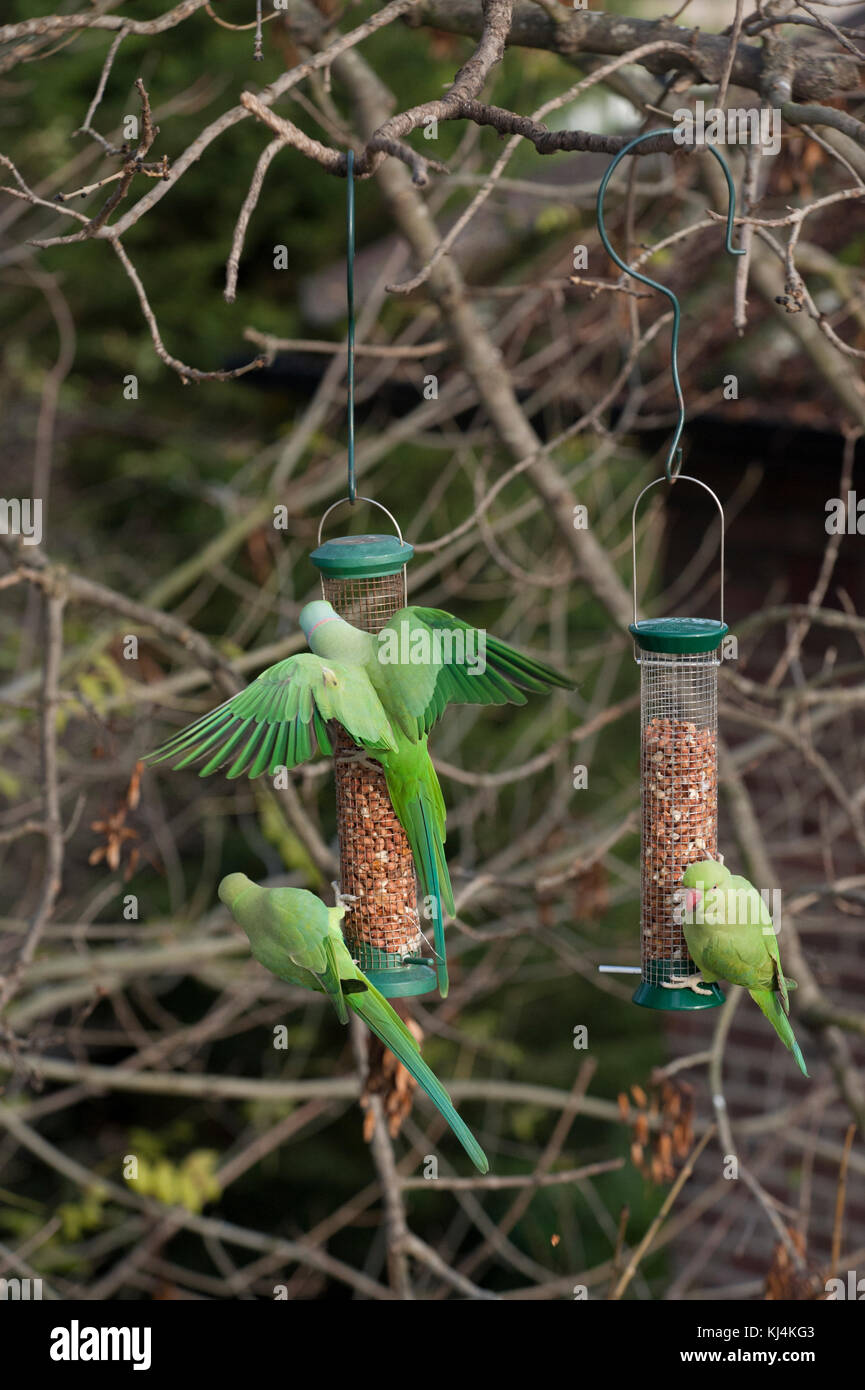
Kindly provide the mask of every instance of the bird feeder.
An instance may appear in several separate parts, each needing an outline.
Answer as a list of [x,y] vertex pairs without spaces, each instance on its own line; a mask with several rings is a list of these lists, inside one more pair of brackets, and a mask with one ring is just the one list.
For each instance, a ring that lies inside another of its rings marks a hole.
[[628,628],[635,639],[635,659],[641,668],[641,981],[633,1001],[645,1007],[666,1010],[691,1010],[717,1006],[725,999],[717,983],[711,986],[711,996],[671,986],[671,981],[698,973],[690,959],[682,927],[681,881],[688,864],[717,857],[717,689],[722,640],[728,629],[723,617],[724,545],[724,513],[716,494],[698,479],[685,476],[680,481],[694,482],[711,494],[721,518],[721,607],[719,619],[676,617],[637,620],[636,511],[642,496],[664,479],[656,479],[637,496],[632,515],[634,619]]
[[[418,910],[414,863],[407,838],[392,808],[382,768],[368,758],[340,727],[332,725],[336,790],[341,892],[349,899],[343,925],[346,942],[361,969],[384,996],[391,997],[425,994],[437,987],[433,959],[421,955],[424,942]],[[398,534],[343,535],[321,543],[324,523],[340,501],[325,511],[318,533],[318,546],[309,557],[320,571],[323,596],[341,617],[362,630],[376,634],[406,602],[406,565],[414,553],[388,509],[380,507],[393,522]],[[366,497],[356,499],[380,506]]]
[[[637,497],[632,514],[633,583],[635,658],[641,669],[641,979],[633,1001],[645,1007],[666,1010],[689,1010],[713,1007],[724,1001],[717,983],[700,995],[686,987],[677,988],[673,981],[699,973],[689,959],[682,926],[681,879],[688,864],[717,856],[717,678],[722,640],[728,629],[723,620],[724,556],[724,515],[716,494],[697,478],[683,477],[708,491],[718,507],[721,524],[720,561],[721,612],[719,620],[679,617],[637,620],[636,513],[641,497],[664,478],[655,479]],[[605,225],[603,199],[616,166],[639,145],[664,137],[679,138],[676,128],[646,131],[626,144],[611,162],[598,186],[597,221],[600,238],[609,256],[627,274],[665,296],[672,306],[671,355],[672,381],[678,405],[678,421],[666,458],[666,479],[671,485],[680,477],[682,453],[679,443],[686,417],[677,361],[681,308],[673,291],[626,263],[610,244]],[[708,144],[705,148],[722,167],[728,191],[725,248],[730,255],[746,254],[732,244],[735,213],[735,189],[728,164],[716,148]],[[602,965],[601,970],[616,971],[621,967]]]

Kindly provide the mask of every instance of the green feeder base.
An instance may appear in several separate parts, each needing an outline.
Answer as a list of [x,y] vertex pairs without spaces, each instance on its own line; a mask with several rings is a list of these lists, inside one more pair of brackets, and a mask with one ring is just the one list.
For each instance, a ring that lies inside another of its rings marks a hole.
[[699,995],[689,988],[669,989],[660,984],[642,980],[633,997],[633,1002],[643,1007],[664,1011],[691,1011],[717,1007],[724,1002],[725,997],[718,984],[714,983],[703,987],[711,990],[711,995]]
[[432,962],[421,961],[416,957],[404,958],[364,944],[353,943],[357,948],[357,959],[359,967],[377,990],[387,998],[418,996],[435,990],[437,986],[436,972]]

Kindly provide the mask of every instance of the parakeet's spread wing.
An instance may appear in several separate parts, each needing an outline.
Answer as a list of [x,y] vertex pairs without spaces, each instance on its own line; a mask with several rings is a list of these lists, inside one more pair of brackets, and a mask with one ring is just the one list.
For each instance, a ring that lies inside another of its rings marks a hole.
[[430,632],[432,649],[438,659],[438,665],[430,669],[434,677],[426,704],[418,712],[424,731],[429,731],[449,703],[496,705],[526,703],[526,692],[544,693],[553,687],[574,689],[572,680],[551,667],[522,654],[488,633],[483,632],[440,610],[421,607],[408,607],[396,614],[389,625],[398,631],[403,619],[410,625],[422,625]]
[[144,760],[154,763],[174,759],[176,769],[207,756],[199,775],[205,776],[230,763],[227,776],[233,779],[245,773],[252,778],[283,766],[293,768],[311,757],[317,747],[328,755],[332,749],[326,726],[328,720],[337,720],[357,743],[372,751],[396,748],[389,720],[363,669],[302,652],[270,667],[242,691],[173,737]]

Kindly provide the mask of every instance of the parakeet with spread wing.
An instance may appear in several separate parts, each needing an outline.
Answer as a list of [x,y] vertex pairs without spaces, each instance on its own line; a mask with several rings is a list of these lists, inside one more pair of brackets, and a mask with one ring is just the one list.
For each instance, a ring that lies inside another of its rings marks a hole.
[[789,1007],[788,989],[796,987],[796,982],[785,977],[781,965],[778,942],[771,916],[760,894],[747,879],[734,875],[718,861],[701,861],[688,866],[681,880],[685,895],[684,933],[692,959],[699,968],[700,975],[669,982],[671,987],[687,986],[699,993],[709,993],[700,987],[700,982],[708,984],[722,978],[745,987],[794,1057],[802,1072],[808,1075],[804,1059],[788,1019]]
[[369,758],[383,766],[393,807],[408,838],[423,893],[434,901],[434,946],[440,993],[446,995],[448,987],[442,908],[454,914],[453,892],[444,853],[446,808],[427,746],[428,733],[450,703],[525,704],[527,692],[545,692],[554,687],[573,689],[573,682],[549,666],[519,653],[506,644],[438,609],[403,607],[376,635],[364,632],[340,618],[329,603],[315,600],[304,607],[299,620],[312,652],[289,657],[264,671],[250,686],[173,737],[145,760],[155,762],[173,759],[177,769],[205,756],[201,777],[229,764],[227,777],[253,776],[300,764],[316,751],[332,753],[326,722],[336,720]]
[[344,942],[340,926],[346,908],[338,893],[337,907],[329,908],[309,891],[291,888],[264,889],[240,873],[232,873],[220,881],[218,895],[248,936],[253,956],[268,970],[282,980],[327,994],[343,1024],[348,1022],[347,1007],[353,1010],[382,1043],[391,1050],[433,1102],[480,1172],[487,1173],[489,1165],[484,1152],[458,1114],[446,1090],[422,1058],[416,1041],[392,1007],[356,966]]

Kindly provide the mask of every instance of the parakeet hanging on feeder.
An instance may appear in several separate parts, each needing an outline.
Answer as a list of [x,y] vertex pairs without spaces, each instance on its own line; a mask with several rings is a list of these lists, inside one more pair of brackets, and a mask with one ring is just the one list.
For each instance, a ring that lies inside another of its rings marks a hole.
[[254,776],[304,762],[318,747],[326,754],[333,752],[325,724],[335,719],[370,758],[383,766],[393,807],[408,838],[423,893],[434,900],[434,946],[440,991],[444,997],[448,986],[442,909],[454,914],[453,892],[444,853],[446,808],[427,746],[428,733],[449,703],[524,705],[527,692],[543,693],[554,687],[573,689],[573,683],[562,674],[440,610],[405,606],[376,635],[363,631],[340,618],[328,601],[318,600],[305,605],[299,620],[313,654],[297,654],[265,670],[250,686],[192,724],[146,758],[151,762],[175,759],[175,769],[208,755],[199,775],[206,776],[229,763],[227,777]]
[[392,805],[407,835],[423,893],[435,899],[435,951],[443,966],[445,959],[442,909],[454,913],[453,892],[445,856],[445,805],[427,745],[428,733],[449,703],[496,704],[525,704],[525,691],[544,692],[554,686],[572,688],[568,678],[438,609],[403,607],[375,636],[353,627],[338,616],[329,603],[318,601],[308,604],[299,617],[310,647],[317,655],[362,665],[388,716],[397,747],[372,754],[384,769]]
[[415,1039],[385,998],[376,990],[352,960],[339,926],[346,910],[339,893],[336,907],[328,908],[317,896],[305,890],[290,888],[264,889],[240,873],[232,873],[220,881],[218,895],[248,936],[254,958],[281,980],[327,994],[342,1024],[346,1024],[350,1007],[376,1036],[396,1057],[430,1098],[480,1172],[487,1173],[489,1165],[484,1152],[458,1114],[446,1090],[422,1058]]
[[745,987],[793,1056],[804,1075],[808,1074],[803,1056],[787,1017],[789,1010],[788,989],[796,987],[796,982],[783,975],[777,938],[771,916],[759,892],[747,879],[734,875],[718,861],[701,861],[690,865],[683,875],[684,909],[683,929],[691,957],[699,969],[700,974],[669,982],[672,987],[687,987],[699,994],[704,992],[702,986],[722,979]]

